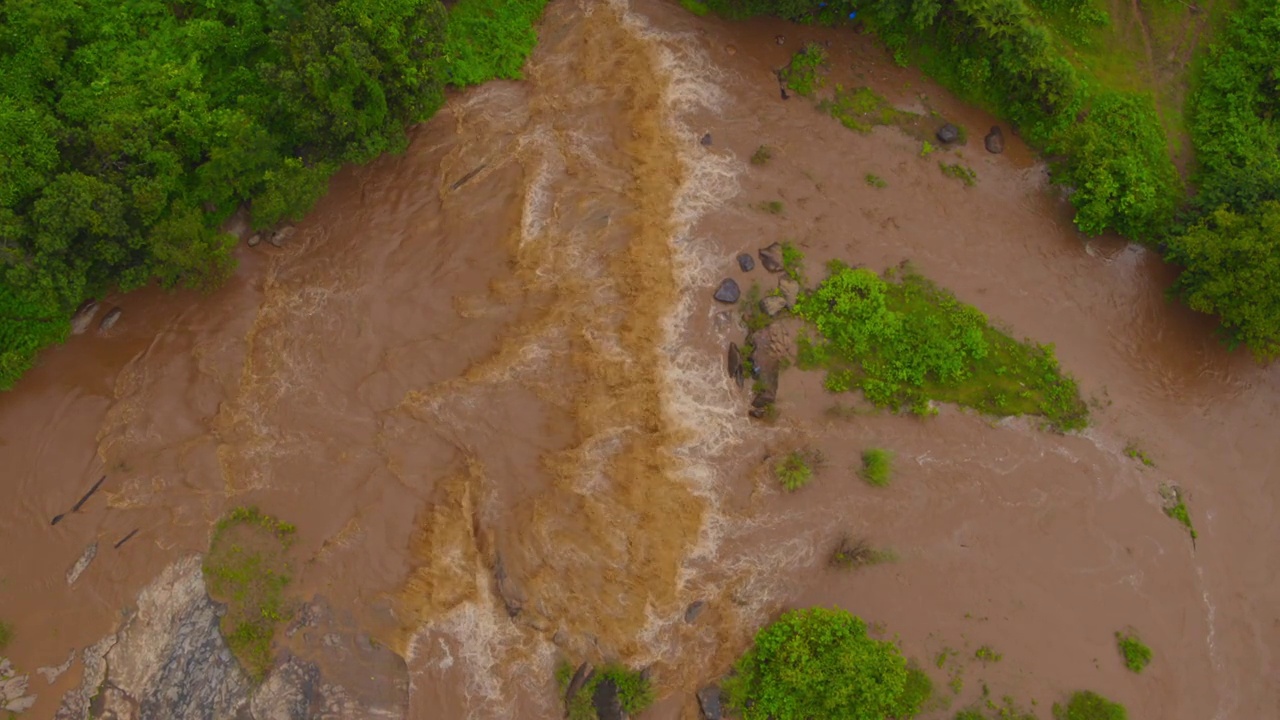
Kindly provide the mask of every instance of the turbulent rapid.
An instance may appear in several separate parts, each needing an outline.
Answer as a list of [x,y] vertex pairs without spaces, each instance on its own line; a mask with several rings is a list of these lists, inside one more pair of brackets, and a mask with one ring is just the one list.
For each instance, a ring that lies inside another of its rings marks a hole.
[[[176,561],[207,549],[212,525],[231,507],[255,505],[298,526],[292,595],[346,613],[365,644],[401,657],[407,681],[402,715],[415,718],[561,717],[553,671],[560,659],[646,667],[661,699],[642,718],[696,718],[694,691],[726,673],[760,626],[784,608],[836,604],[868,620],[929,670],[939,653],[997,647],[1003,661],[939,667],[934,685],[948,701],[921,716],[943,718],[989,691],[1047,708],[1067,692],[1089,687],[1125,703],[1133,716],[1188,720],[1273,717],[1279,709],[1280,592],[1274,426],[1280,376],[1220,347],[1207,320],[1163,299],[1171,274],[1153,254],[1115,238],[1081,238],[1041,165],[1015,137],[1000,156],[972,141],[959,152],[978,174],[973,188],[946,177],[896,128],[852,133],[803,98],[781,99],[775,73],[804,41],[828,42],[833,83],[870,84],[900,107],[981,129],[997,122],[887,59],[872,39],[832,30],[698,18],[659,0],[560,0],[549,5],[524,82],[493,82],[453,97],[437,117],[414,130],[408,152],[344,171],[288,244],[241,249],[237,276],[213,294],[143,292],[110,299],[126,312],[110,333],[73,337],[0,401],[0,454],[8,471],[0,513],[2,614],[18,631],[7,655],[23,671],[55,665],[113,632],[142,589]],[[834,258],[880,270],[906,260],[1016,336],[1051,344],[1092,405],[1090,429],[1056,436],[1025,419],[997,420],[950,408],[927,420],[856,408],[823,389],[819,374],[784,371],[775,422],[748,418],[749,395],[725,371],[724,348],[744,335],[736,309],[711,299],[721,278],[776,283],[762,268],[742,272],[733,258],[788,238],[804,251],[811,276]],[[803,492],[783,493],[768,472],[773,458],[801,446],[821,449],[826,464]],[[898,560],[850,574],[826,566],[832,545],[853,534],[893,548]],[[34,681],[32,717],[50,717],[87,670],[79,659],[52,681]],[[862,449],[891,447],[900,467],[892,487],[874,489],[855,478]],[[1136,624],[1157,658],[1140,678],[1125,674],[1112,635]],[[1197,542],[1161,511],[1161,486],[1182,487],[1198,528]],[[103,490],[55,526],[48,523],[104,474]],[[100,549],[72,582],[67,572],[94,542]],[[357,666],[325,668],[341,679],[369,675]],[[1155,463],[1148,468],[1124,452],[1138,445]],[[748,162],[760,145],[773,149],[767,165]]]

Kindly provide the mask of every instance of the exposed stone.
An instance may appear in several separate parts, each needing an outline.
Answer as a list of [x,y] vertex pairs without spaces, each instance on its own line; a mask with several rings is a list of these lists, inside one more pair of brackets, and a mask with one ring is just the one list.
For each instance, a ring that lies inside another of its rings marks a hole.
[[685,623],[693,623],[706,608],[708,603],[704,600],[696,600],[687,607],[684,616]]
[[936,133],[936,137],[941,143],[948,144],[955,142],[959,139],[959,129],[950,122],[940,127]]
[[990,153],[997,154],[1002,153],[1005,147],[1003,134],[999,126],[993,126],[988,134],[984,137],[984,146]]
[[4,705],[3,709],[9,712],[18,713],[24,712],[34,705],[37,699],[35,695],[16,698]]
[[592,700],[599,720],[623,720],[624,716],[618,686],[611,678],[606,678],[596,685]]
[[782,244],[775,242],[769,246],[758,251],[762,266],[769,272],[781,272],[784,267],[782,251]]
[[749,253],[742,253],[737,256],[736,260],[740,269],[744,272],[749,272],[753,270],[755,266],[754,258]]
[[700,140],[701,145],[705,147],[712,145],[712,137],[710,133],[705,133]]
[[721,692],[719,687],[713,685],[703,688],[697,692],[697,698],[703,717],[707,720],[722,720],[723,716],[723,712],[721,700]]
[[563,647],[567,645],[569,641],[569,636],[564,630],[557,630],[552,637],[552,643],[559,647]]
[[66,573],[66,581],[68,585],[72,585],[79,578],[96,556],[98,549],[98,543],[95,541],[86,548],[80,557]]
[[793,310],[801,288],[800,283],[796,280],[788,276],[783,276],[779,278],[778,287],[782,292],[786,307]]
[[780,87],[780,95],[782,100],[789,100],[789,95],[785,87]]
[[296,658],[291,658],[275,668],[253,696],[249,704],[254,720],[305,720],[322,716],[325,706],[320,670],[316,665],[304,662]]
[[736,343],[730,343],[727,360],[727,369],[730,376],[741,389],[744,385],[744,371],[743,360],[741,352]]
[[714,297],[717,301],[730,304],[735,303],[739,300],[741,294],[737,281],[731,278],[725,278],[719,285],[714,293]]
[[29,676],[25,675],[20,675],[0,681],[0,705],[6,704],[20,698],[26,694],[29,683]]
[[260,244],[262,238],[261,233],[254,233],[248,238],[246,242],[249,247],[255,247]]
[[296,228],[293,226],[285,226],[273,232],[269,238],[269,242],[276,247],[281,247],[296,234]]
[[100,307],[100,303],[96,300],[90,299],[81,304],[77,309],[71,319],[71,333],[74,335],[80,335],[87,331]]
[[122,316],[123,310],[118,307],[114,307],[103,317],[99,325],[99,332],[106,332],[110,330],[115,326]]
[[788,307],[788,303],[786,298],[775,295],[771,295],[761,299],[759,306],[761,311],[770,317],[774,317]]
[[500,554],[495,557],[494,573],[496,581],[497,591],[504,604],[508,616],[513,618],[520,614],[527,599],[524,593],[517,587],[512,579],[508,577]]
[[591,678],[594,673],[591,663],[583,661],[576,670],[567,688],[564,700],[567,706],[572,700]]
[[41,667],[37,669],[37,673],[44,677],[48,684],[52,684],[63,674],[68,670],[74,661],[76,656],[74,648],[69,654],[67,658],[61,665],[57,666]]

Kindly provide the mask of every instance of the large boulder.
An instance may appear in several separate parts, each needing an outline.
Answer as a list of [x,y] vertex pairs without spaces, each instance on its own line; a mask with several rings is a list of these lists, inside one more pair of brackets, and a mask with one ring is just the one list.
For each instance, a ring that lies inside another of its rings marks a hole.
[[741,271],[745,272],[749,272],[753,270],[755,266],[754,258],[749,253],[742,253],[737,256],[736,260]]
[[71,333],[74,335],[80,335],[87,331],[100,307],[100,303],[96,300],[90,299],[81,304],[77,309],[71,319]]
[[990,153],[999,154],[1003,152],[1005,146],[1003,134],[999,126],[993,126],[984,139],[984,146]]
[[951,123],[947,123],[937,130],[936,137],[941,143],[948,144],[956,142],[960,137],[959,129]]
[[787,298],[777,295],[771,295],[761,299],[759,306],[761,311],[766,315],[773,318],[788,307]]
[[783,256],[783,249],[781,243],[775,242],[767,247],[763,248],[758,251],[762,266],[769,272],[780,272],[784,269]]
[[123,310],[118,307],[113,307],[102,319],[99,325],[99,332],[108,332],[117,324],[123,314]]
[[707,720],[722,720],[723,716],[723,711],[721,699],[721,692],[719,687],[713,685],[703,688],[697,692],[697,698],[703,717]]
[[742,294],[736,281],[731,278],[725,278],[717,288],[714,294],[714,299],[720,302],[729,304],[736,303]]
[[745,378],[743,359],[739,347],[734,343],[730,343],[727,360],[727,369],[730,376],[736,383],[740,389],[743,387]]
[[618,686],[612,679],[606,678],[597,684],[592,697],[598,720],[624,720],[625,714],[623,710]]

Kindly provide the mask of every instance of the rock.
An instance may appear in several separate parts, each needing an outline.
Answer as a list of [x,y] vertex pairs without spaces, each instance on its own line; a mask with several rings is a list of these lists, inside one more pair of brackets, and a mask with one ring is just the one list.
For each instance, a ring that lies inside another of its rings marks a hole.
[[755,266],[754,258],[749,253],[742,253],[737,256],[736,260],[741,271],[745,272],[749,272],[753,270]]
[[255,247],[260,244],[261,240],[262,240],[261,233],[254,233],[248,238],[246,242],[249,247]]
[[293,226],[286,226],[277,230],[270,235],[269,242],[276,247],[281,247],[296,234],[296,228]]
[[751,403],[753,408],[762,409],[776,402],[776,389],[765,388],[757,392]]
[[740,350],[736,344],[731,342],[729,347],[727,359],[727,369],[730,376],[741,389],[744,385],[744,372],[743,359]]
[[495,560],[494,576],[495,575],[498,594],[502,600],[509,617],[513,618],[520,614],[527,599],[523,593],[508,576],[500,554],[497,554]]
[[592,677],[594,674],[594,670],[589,662],[584,661],[576,670],[566,690],[565,703],[567,706],[571,701]]
[[999,154],[1004,151],[1004,139],[1003,134],[999,126],[993,126],[988,134],[984,137],[984,143],[985,147],[990,153]]
[[959,139],[959,131],[957,127],[951,123],[947,123],[940,128],[936,133],[936,137],[941,143],[948,144],[955,142]]
[[59,666],[42,667],[37,669],[37,673],[44,677],[48,684],[52,684],[63,674],[68,670],[75,659],[76,655],[74,648],[65,661]]
[[706,133],[701,137],[700,143],[702,146],[707,147],[712,145],[712,137],[710,133]]
[[770,317],[774,317],[789,306],[785,297],[775,295],[771,295],[761,299],[759,304],[760,310]]
[[289,658],[285,663],[274,669],[250,700],[251,716],[256,720],[306,720],[323,716],[326,710],[320,670],[316,665],[304,662],[296,658]]
[[68,585],[72,585],[79,578],[96,556],[98,549],[98,543],[95,541],[87,547],[80,557],[66,573],[66,581]]
[[770,272],[781,272],[784,267],[782,251],[782,245],[776,242],[771,245],[758,251],[761,263],[766,270]]
[[71,334],[78,335],[85,333],[91,324],[101,304],[96,300],[90,299],[81,304],[75,312],[71,320]]
[[706,608],[707,604],[706,600],[697,600],[690,604],[687,608],[684,615],[684,619],[686,623],[692,624]]
[[775,36],[775,40],[776,44],[781,46],[785,44],[785,37],[780,34]]
[[24,675],[20,675],[8,679],[0,683],[0,705],[20,698],[26,694],[29,682],[28,676]]
[[725,278],[719,285],[714,294],[714,299],[720,302],[731,304],[735,303],[739,300],[741,293],[737,282],[731,278]]
[[35,704],[37,697],[33,695],[18,698],[4,705],[3,709],[9,712],[16,713],[20,713],[26,711]]
[[563,647],[567,645],[569,641],[569,636],[564,630],[557,630],[552,637],[552,642],[558,647]]
[[607,678],[597,684],[592,699],[599,720],[624,720],[624,715],[617,685],[612,679]]
[[106,332],[112,329],[118,323],[124,311],[118,307],[114,307],[103,317],[99,325],[99,332]]
[[782,100],[789,100],[789,95],[785,87],[780,87],[780,95]]
[[696,695],[703,717],[707,720],[722,720],[723,716],[723,712],[721,700],[721,692],[719,687],[712,685],[699,690]]
[[778,287],[782,292],[786,307],[793,310],[801,288],[799,281],[787,276],[783,276],[779,278]]

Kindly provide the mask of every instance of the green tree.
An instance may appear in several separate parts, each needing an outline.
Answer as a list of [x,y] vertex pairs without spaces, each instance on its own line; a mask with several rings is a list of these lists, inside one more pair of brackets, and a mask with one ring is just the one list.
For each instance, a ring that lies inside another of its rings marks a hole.
[[1263,204],[1254,212],[1243,214],[1223,208],[1210,214],[1184,234],[1170,240],[1168,258],[1185,267],[1174,288],[1194,310],[1219,314],[1230,344],[1248,346],[1259,359],[1268,360],[1280,356],[1280,202],[1271,201]]
[[814,608],[788,612],[758,633],[753,647],[735,664],[736,674],[724,683],[729,705],[746,720],[808,720],[815,717],[845,720],[884,720],[891,717],[900,720],[914,716],[924,700],[922,692],[908,692],[908,665],[894,644],[869,638],[865,622],[845,611]]

